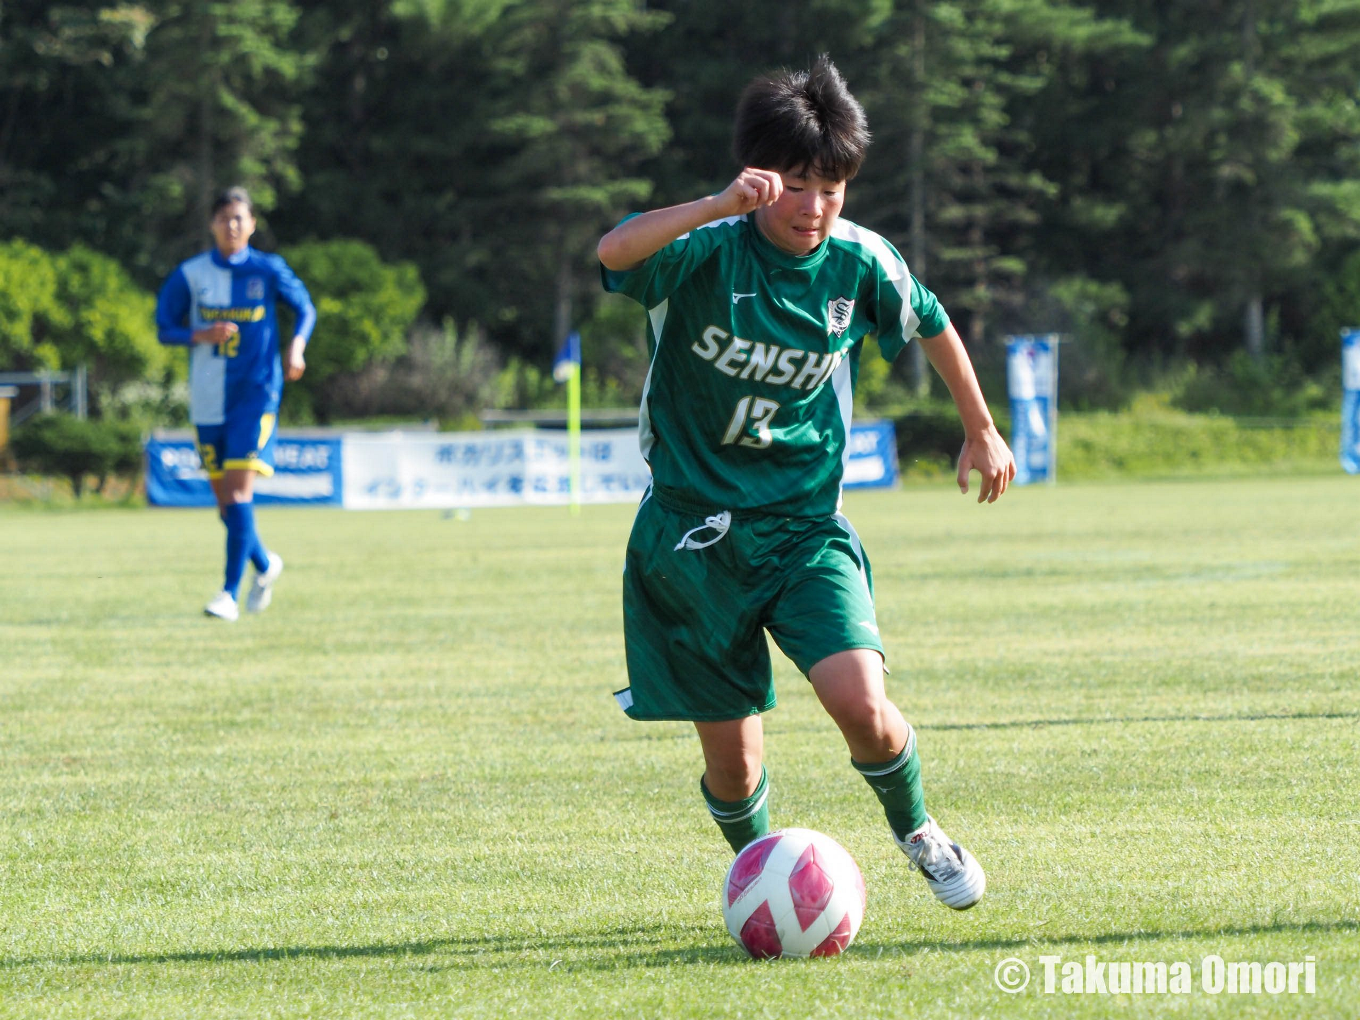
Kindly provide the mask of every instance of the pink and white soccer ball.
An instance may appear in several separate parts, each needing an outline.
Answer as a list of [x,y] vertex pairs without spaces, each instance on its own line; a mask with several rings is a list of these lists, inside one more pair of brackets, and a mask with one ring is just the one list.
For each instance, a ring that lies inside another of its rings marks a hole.
[[746,846],[731,865],[722,887],[722,908],[729,932],[755,958],[830,956],[841,953],[850,943],[861,925],[867,899],[862,875],[850,854],[832,838],[809,829],[789,828],[770,833]]

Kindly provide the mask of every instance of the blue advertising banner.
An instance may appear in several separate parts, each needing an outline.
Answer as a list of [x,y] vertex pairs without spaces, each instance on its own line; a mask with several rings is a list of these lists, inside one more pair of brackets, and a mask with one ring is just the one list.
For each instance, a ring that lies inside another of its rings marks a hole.
[[1012,424],[1011,446],[1016,462],[1015,484],[1022,485],[1045,481],[1056,481],[1056,455],[1058,339],[1056,333],[1044,336],[1007,336],[1007,372]]
[[843,477],[843,489],[890,487],[898,483],[899,469],[894,425],[891,421],[882,420],[853,424],[848,446],[848,454]]
[[1341,331],[1342,347],[1342,369],[1343,387],[1340,461],[1344,469],[1351,474],[1360,473],[1360,328],[1346,328]]
[[[254,501],[261,505],[340,505],[343,490],[342,477],[341,439],[337,437],[312,438],[281,433],[275,441],[275,474],[256,479]],[[215,505],[215,500],[193,441],[187,438],[153,437],[146,442],[146,484],[148,501],[151,505],[182,507]]]
[[[446,509],[538,504],[568,504],[571,494],[568,440],[562,432],[516,430],[467,433],[352,433],[323,437],[281,433],[275,443],[275,475],[255,480],[255,501],[260,504],[326,505],[357,509]],[[581,435],[581,503],[637,502],[650,485],[650,472],[640,453],[636,429],[588,430]],[[215,501],[192,439],[157,435],[146,443],[148,502],[157,506],[213,506]],[[846,453],[844,488],[895,486],[899,477],[894,425],[889,420],[854,424]]]

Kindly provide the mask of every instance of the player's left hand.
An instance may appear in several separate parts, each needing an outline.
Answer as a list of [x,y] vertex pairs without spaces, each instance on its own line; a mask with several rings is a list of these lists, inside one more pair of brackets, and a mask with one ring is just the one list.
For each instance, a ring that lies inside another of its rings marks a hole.
[[285,372],[285,379],[289,382],[294,382],[301,378],[306,368],[306,364],[303,352],[305,347],[305,342],[300,338],[295,338],[290,346],[284,366]]
[[966,439],[959,457],[957,481],[962,494],[969,492],[969,470],[976,470],[980,473],[982,482],[978,502],[994,502],[1006,489],[1016,474],[1014,458],[1009,448],[993,425],[981,433]]

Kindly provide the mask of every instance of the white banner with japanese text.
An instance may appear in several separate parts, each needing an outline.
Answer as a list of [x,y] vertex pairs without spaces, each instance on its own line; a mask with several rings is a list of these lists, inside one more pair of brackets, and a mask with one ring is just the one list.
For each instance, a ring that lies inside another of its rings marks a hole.
[[[343,505],[348,509],[472,508],[529,504],[567,504],[570,494],[566,432],[525,430],[495,432],[347,434],[342,445],[344,490]],[[638,502],[650,482],[650,473],[639,451],[636,428],[585,431],[581,439],[581,503]]]

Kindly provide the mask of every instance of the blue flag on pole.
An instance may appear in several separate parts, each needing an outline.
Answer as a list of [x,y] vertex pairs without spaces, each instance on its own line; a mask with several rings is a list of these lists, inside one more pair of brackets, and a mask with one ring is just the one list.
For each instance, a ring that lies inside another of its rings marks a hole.
[[1011,445],[1016,461],[1015,485],[1023,485],[1043,481],[1056,482],[1057,373],[1058,337],[1052,334],[1043,336],[1007,336],[1007,371],[1012,423]]
[[579,371],[581,363],[581,340],[579,332],[573,330],[568,333],[557,353],[552,368],[553,377],[559,383],[564,383],[569,379],[574,371]]
[[1349,474],[1360,474],[1360,328],[1345,328],[1341,330],[1342,350],[1342,371],[1343,387],[1340,461],[1343,467]]

